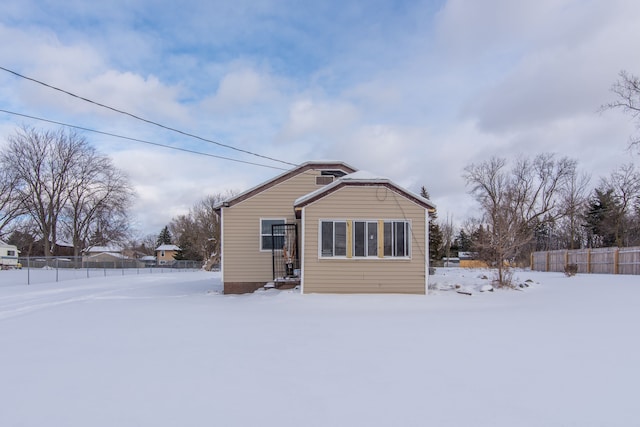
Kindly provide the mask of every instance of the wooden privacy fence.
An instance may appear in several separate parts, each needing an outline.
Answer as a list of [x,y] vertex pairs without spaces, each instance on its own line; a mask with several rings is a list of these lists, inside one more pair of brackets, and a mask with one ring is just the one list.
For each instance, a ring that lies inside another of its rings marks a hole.
[[611,247],[603,248],[547,251],[537,252],[531,253],[531,269],[537,271],[547,271],[564,272],[567,265],[574,264],[578,266],[578,273],[621,274],[640,275],[640,247],[632,247],[624,248]]

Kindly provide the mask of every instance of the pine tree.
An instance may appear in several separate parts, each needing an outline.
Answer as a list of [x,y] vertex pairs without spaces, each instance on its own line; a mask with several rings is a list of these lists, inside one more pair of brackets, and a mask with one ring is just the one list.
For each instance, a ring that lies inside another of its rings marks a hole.
[[[429,256],[431,260],[440,259],[442,256],[443,234],[437,221],[437,214],[435,210],[433,212],[429,212]],[[426,199],[430,199],[429,194],[425,186],[422,186],[420,192],[420,196]]]
[[617,201],[613,189],[595,189],[593,198],[587,207],[585,218],[586,220],[585,227],[587,231],[587,242],[589,247],[601,247],[620,246],[620,238],[621,232],[620,227],[622,214],[619,203]]
[[472,242],[471,238],[464,230],[460,230],[459,234],[458,235],[455,240],[455,244],[460,252],[470,252],[472,248]]
[[171,244],[172,242],[172,237],[167,225],[161,231],[157,238],[156,243],[156,247],[158,247],[165,244]]

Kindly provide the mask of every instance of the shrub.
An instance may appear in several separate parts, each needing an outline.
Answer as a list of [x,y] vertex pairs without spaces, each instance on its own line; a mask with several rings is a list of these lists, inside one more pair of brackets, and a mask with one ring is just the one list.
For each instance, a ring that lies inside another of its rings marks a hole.
[[570,277],[576,275],[578,271],[578,265],[576,264],[567,264],[564,269],[564,272],[566,276]]

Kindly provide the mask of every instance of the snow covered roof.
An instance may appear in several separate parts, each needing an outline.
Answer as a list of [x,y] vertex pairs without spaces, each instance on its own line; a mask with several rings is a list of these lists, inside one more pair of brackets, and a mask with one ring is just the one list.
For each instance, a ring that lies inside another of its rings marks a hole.
[[356,172],[343,176],[329,184],[303,196],[295,200],[294,207],[298,208],[313,202],[342,187],[348,185],[383,185],[392,188],[428,209],[435,209],[435,205],[431,201],[412,192],[398,185],[388,178],[366,171],[356,171]]
[[217,209],[238,203],[253,196],[258,193],[290,178],[308,170],[318,170],[322,169],[327,170],[341,170],[344,172],[356,172],[355,168],[344,162],[340,161],[328,161],[309,161],[302,164],[269,180],[262,183],[250,189],[221,202],[217,204],[214,208]]
[[90,259],[105,256],[106,256],[119,259],[128,259],[130,258],[120,253],[108,252],[101,252],[97,253],[93,252],[89,255],[86,257]]
[[122,252],[122,248],[117,246],[92,246],[85,249],[85,253],[118,253]]
[[161,250],[169,251],[173,250],[174,251],[180,251],[180,249],[178,246],[170,244],[163,244],[165,245],[161,245],[155,249],[157,250],[155,251],[163,251]]
[[156,257],[154,256],[148,255],[140,258],[141,261],[155,261],[156,259]]

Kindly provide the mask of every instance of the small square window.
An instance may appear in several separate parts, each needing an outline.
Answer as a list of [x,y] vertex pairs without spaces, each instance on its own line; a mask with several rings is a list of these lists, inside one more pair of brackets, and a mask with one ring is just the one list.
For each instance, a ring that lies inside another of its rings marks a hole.
[[[272,235],[272,225],[281,225],[286,223],[286,219],[261,219],[260,232],[260,249],[263,251],[270,251],[273,249],[282,249],[284,242],[284,234]],[[282,233],[284,233],[284,229],[282,227]]]

